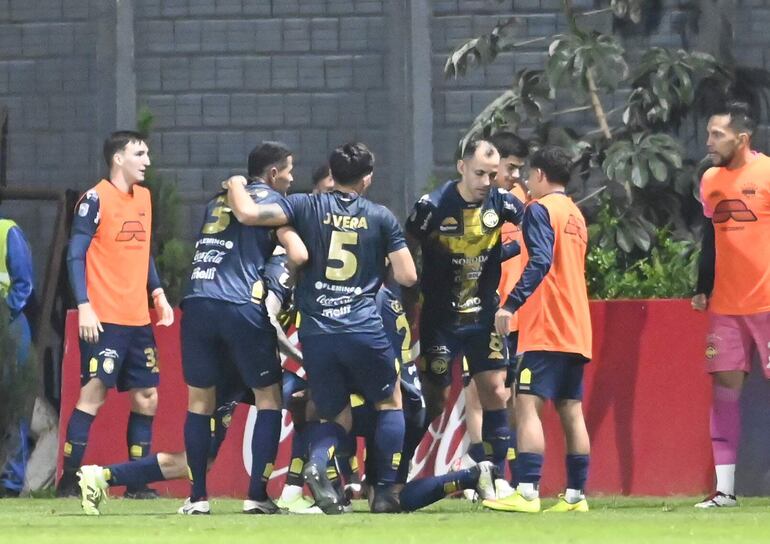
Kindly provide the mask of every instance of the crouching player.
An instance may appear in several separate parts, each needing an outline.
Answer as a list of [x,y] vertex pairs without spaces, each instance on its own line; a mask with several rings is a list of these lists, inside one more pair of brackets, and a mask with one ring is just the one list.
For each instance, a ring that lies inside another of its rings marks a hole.
[[528,185],[533,200],[524,213],[523,232],[529,259],[520,279],[494,318],[498,333],[507,334],[511,315],[520,309],[520,350],[524,354],[518,371],[516,409],[519,447],[517,465],[519,482],[516,493],[505,499],[483,501],[486,507],[496,510],[519,512],[540,512],[539,487],[545,447],[541,416],[543,406],[546,400],[553,400],[561,420],[567,443],[567,491],[549,512],[588,511],[588,504],[583,493],[589,465],[589,439],[582,412],[583,368],[591,356],[591,328],[585,279],[585,256],[587,244],[587,232],[583,215],[564,191],[570,178],[571,160],[562,149],[546,147],[533,154]]

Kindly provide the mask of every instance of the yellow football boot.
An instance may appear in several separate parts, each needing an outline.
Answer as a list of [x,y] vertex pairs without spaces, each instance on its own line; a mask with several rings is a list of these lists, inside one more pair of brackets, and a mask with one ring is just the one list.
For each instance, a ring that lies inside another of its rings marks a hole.
[[482,502],[483,506],[493,510],[510,512],[533,513],[539,513],[541,509],[539,497],[528,501],[524,496],[517,492],[503,499],[489,499]]
[[557,513],[568,512],[589,512],[589,506],[585,496],[579,501],[575,503],[571,503],[567,502],[563,494],[560,494],[557,503],[551,507],[543,511],[546,512],[553,512]]

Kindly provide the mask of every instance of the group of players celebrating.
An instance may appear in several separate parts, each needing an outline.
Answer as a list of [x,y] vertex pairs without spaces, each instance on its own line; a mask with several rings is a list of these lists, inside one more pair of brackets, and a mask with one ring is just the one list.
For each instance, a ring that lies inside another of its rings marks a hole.
[[[181,305],[182,364],[188,395],[184,452],[150,454],[152,423],[157,405],[158,363],[147,303],[150,294],[163,326],[173,324],[174,314],[165,298],[150,250],[152,211],[148,190],[140,186],[150,162],[147,144],[138,132],[116,132],[105,141],[104,153],[111,175],[83,195],[76,209],[68,258],[70,279],[78,303],[82,390],[68,425],[59,495],[79,495],[86,514],[97,515],[109,486],[127,486],[127,497],[152,497],[148,482],[189,477],[192,489],[179,514],[210,514],[205,475],[222,442],[235,403],[250,402],[256,407],[251,447],[252,463],[244,514],[314,513],[339,514],[351,511],[349,490],[357,491],[356,436],[365,437],[367,447],[366,480],[372,513],[414,511],[460,490],[474,490],[488,509],[532,513],[542,511],[538,491],[545,449],[541,416],[544,403],[551,400],[559,413],[567,444],[565,491],[547,512],[588,512],[585,493],[590,447],[582,410],[584,364],[591,359],[591,326],[585,280],[586,222],[566,191],[573,163],[563,149],[545,145],[530,155],[526,141],[505,131],[467,144],[457,164],[459,176],[419,199],[405,225],[406,234],[391,211],[363,197],[374,177],[374,154],[362,143],[345,144],[331,151],[327,167],[314,174],[317,190],[288,195],[295,155],[284,144],[263,141],[248,156],[248,177],[233,176],[208,203],[195,248],[188,288]],[[469,444],[466,469],[406,482],[410,460],[429,423],[443,411],[455,365],[466,363]],[[127,433],[130,462],[107,466],[81,465],[91,424],[111,387],[130,392],[132,404]],[[281,499],[273,502],[266,490],[278,450],[283,407],[291,409],[295,431],[288,477]],[[727,110],[709,124],[709,148],[715,121],[739,146],[718,170],[728,170],[736,155],[754,163],[744,117]],[[408,317],[419,320],[420,354],[417,366],[410,353],[410,329]],[[283,324],[297,322],[302,353],[285,338]],[[299,372],[283,371],[279,351],[303,363]],[[724,400],[725,385],[715,385],[715,395]],[[414,256],[421,255],[420,288]],[[720,507],[725,501],[717,495],[706,500]],[[708,266],[698,286],[708,287]],[[713,222],[722,211],[718,203],[712,209]],[[307,484],[313,500],[302,497]],[[341,472],[351,485],[343,490]],[[508,462],[510,485],[503,477]],[[719,348],[706,353],[713,361]]]

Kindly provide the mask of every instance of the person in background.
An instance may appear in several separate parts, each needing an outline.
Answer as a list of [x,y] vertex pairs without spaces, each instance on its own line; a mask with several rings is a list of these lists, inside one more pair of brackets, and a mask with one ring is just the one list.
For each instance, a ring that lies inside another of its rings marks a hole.
[[[20,366],[24,365],[28,360],[31,341],[31,334],[29,324],[23,311],[33,295],[33,273],[31,251],[22,231],[13,220],[2,218],[0,222],[0,295],[8,308],[10,316],[9,331],[16,346],[15,363]],[[0,465],[0,497],[9,496],[18,496],[23,487],[27,462],[30,453],[29,442],[29,421],[22,419],[16,428],[12,429],[8,438],[8,455],[3,465]],[[0,374],[0,379],[7,379],[4,375]]]

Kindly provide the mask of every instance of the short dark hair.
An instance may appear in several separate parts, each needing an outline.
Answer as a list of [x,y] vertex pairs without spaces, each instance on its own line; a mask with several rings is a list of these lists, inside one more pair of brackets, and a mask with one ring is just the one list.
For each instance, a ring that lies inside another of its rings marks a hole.
[[757,127],[757,122],[752,114],[751,109],[748,103],[740,101],[728,101],[725,105],[713,114],[716,115],[726,115],[730,117],[730,121],[729,125],[735,132],[739,133],[744,132],[752,136]]
[[330,168],[328,163],[324,163],[316,168],[312,173],[311,177],[313,186],[317,185],[320,181],[330,175]]
[[136,131],[121,130],[111,133],[105,140],[103,146],[103,155],[108,168],[112,168],[112,159],[115,153],[124,149],[130,142],[143,142],[146,140],[146,136]]
[[485,152],[485,156],[489,157],[494,153],[496,149],[494,145],[488,140],[481,138],[477,138],[470,140],[462,151],[461,159],[466,160],[472,158],[475,154],[478,149],[484,145],[489,147]]
[[264,141],[253,149],[250,153],[248,159],[248,175],[250,178],[262,176],[267,168],[274,166],[281,168],[285,167],[288,157],[293,155],[292,151],[284,144],[280,142],[270,141]]
[[556,146],[545,146],[535,152],[530,160],[530,167],[542,170],[549,182],[556,183],[560,185],[567,186],[570,180],[573,163],[571,158],[565,150]]
[[528,141],[511,132],[504,131],[495,133],[489,140],[497,149],[500,154],[501,158],[506,158],[512,156],[520,158],[526,158],[529,153]]
[[374,166],[374,155],[365,144],[358,142],[356,143],[347,143],[336,148],[331,154],[329,158],[329,165],[331,174],[336,183],[347,186],[352,185],[365,176],[373,172]]

